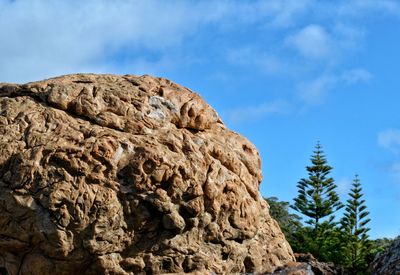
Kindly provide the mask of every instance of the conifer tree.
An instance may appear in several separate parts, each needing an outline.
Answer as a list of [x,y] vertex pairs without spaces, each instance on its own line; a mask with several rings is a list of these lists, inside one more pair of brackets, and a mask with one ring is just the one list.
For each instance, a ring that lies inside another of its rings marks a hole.
[[371,243],[368,239],[369,237],[367,233],[370,229],[366,225],[371,221],[368,217],[369,213],[366,209],[365,200],[361,198],[363,195],[360,181],[357,174],[352,184],[352,188],[349,193],[350,198],[347,201],[344,216],[341,221],[342,230],[344,231],[344,235],[345,241],[344,240],[345,258],[346,264],[349,268],[352,274],[364,274],[367,267],[367,258],[371,247]]
[[329,173],[333,168],[327,164],[327,160],[323,153],[321,145],[318,142],[311,158],[312,165],[306,167],[308,174],[308,178],[303,178],[297,183],[298,191],[298,196],[294,199],[294,203],[291,207],[309,218],[306,222],[311,226],[303,229],[304,240],[303,245],[299,252],[310,252],[318,259],[322,261],[339,262],[342,250],[340,236],[340,232],[336,227],[334,220],[334,213],[338,210],[343,207],[336,192],[336,186],[332,177],[329,177]]
[[324,227],[325,229],[331,225],[333,226],[334,214],[336,211],[343,207],[335,190],[337,188],[332,177],[329,177],[329,173],[333,168],[327,164],[327,160],[323,153],[321,146],[318,141],[314,153],[311,157],[311,161],[312,165],[306,167],[308,174],[308,178],[303,178],[297,183],[298,191],[298,196],[294,199],[294,203],[291,207],[310,219],[306,221],[313,229],[314,237],[318,237],[323,222],[325,222]]

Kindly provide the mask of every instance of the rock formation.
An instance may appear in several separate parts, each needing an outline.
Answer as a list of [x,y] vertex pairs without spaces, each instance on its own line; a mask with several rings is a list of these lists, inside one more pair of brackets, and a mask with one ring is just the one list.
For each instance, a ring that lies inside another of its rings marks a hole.
[[315,259],[313,255],[309,253],[294,253],[295,259],[296,257],[296,262],[290,262],[283,266],[277,267],[273,272],[269,274],[274,275],[338,275],[347,274],[343,268],[339,266],[336,266],[332,263],[328,263],[320,262],[316,259]]
[[375,258],[373,262],[371,263],[369,267],[371,274],[387,275],[400,274],[400,239],[397,239],[388,247],[382,252],[378,253]]
[[149,76],[76,74],[22,85],[0,83],[0,273],[19,274],[148,274],[206,271],[218,273],[253,272],[267,272],[294,259],[291,249],[275,221],[269,216],[267,203],[261,197],[258,190],[261,179],[259,153],[248,140],[226,128],[215,111],[193,92],[168,80]]

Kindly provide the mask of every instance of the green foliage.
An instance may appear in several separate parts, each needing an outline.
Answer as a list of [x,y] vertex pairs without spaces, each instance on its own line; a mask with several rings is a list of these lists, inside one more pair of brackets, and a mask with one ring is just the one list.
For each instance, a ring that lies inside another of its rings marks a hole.
[[365,202],[362,198],[362,190],[360,181],[356,174],[350,193],[349,192],[350,199],[347,200],[344,216],[341,220],[341,228],[343,232],[343,240],[344,238],[343,247],[345,256],[344,261],[345,266],[348,267],[352,274],[364,274],[367,269],[368,265],[367,259],[372,247],[372,243],[369,240],[368,231],[370,230],[366,225],[371,221],[368,217],[369,213],[366,209]]
[[335,190],[337,187],[334,183],[333,178],[328,176],[333,167],[328,165],[320,144],[318,143],[315,148],[314,153],[311,158],[312,165],[306,167],[308,174],[308,178],[302,178],[298,183],[298,195],[294,200],[294,204],[290,207],[309,218],[306,222],[311,227],[304,230],[306,246],[299,250],[300,253],[305,248],[320,260],[335,261],[332,255],[341,254],[339,247],[340,241],[338,232],[336,231],[334,219],[334,213],[338,210],[343,207]]
[[287,240],[295,252],[305,253],[309,252],[314,255],[318,254],[321,261],[326,261],[339,263],[341,261],[342,253],[342,238],[340,240],[341,232],[338,228],[332,227],[326,222],[321,224],[318,230],[322,231],[318,235],[317,239],[314,238],[314,229],[309,226],[306,227],[302,225],[300,216],[289,213],[289,202],[280,201],[275,197],[270,197],[266,199],[270,206],[270,214],[279,224]]
[[398,236],[394,239],[388,238],[382,238],[376,239],[372,241],[372,245],[373,249],[377,250],[377,252],[383,251],[384,250],[388,247],[395,241],[398,239],[400,239],[400,236]]
[[312,165],[306,167],[308,174],[308,178],[302,178],[298,183],[298,196],[294,199],[295,203],[291,207],[295,210],[308,217],[307,223],[314,228],[315,233],[319,232],[318,227],[322,224],[322,219],[327,218],[326,220],[329,224],[333,223],[334,219],[333,213],[343,207],[335,190],[337,187],[334,183],[333,178],[328,176],[333,167],[327,165],[327,161],[323,153],[321,145],[318,143],[315,148],[314,154],[311,158]]
[[315,229],[309,226],[303,227],[298,231],[294,235],[293,241],[289,242],[294,252],[303,253],[310,253],[316,257],[319,261],[326,262],[331,262],[336,264],[341,265],[343,261],[342,233],[338,227],[333,226],[327,222],[323,222],[317,230],[321,231],[315,234]]
[[[321,262],[331,262],[346,269],[344,274],[368,274],[367,267],[371,263],[378,253],[382,251],[395,240],[384,238],[371,241],[368,235],[369,214],[362,192],[361,184],[357,176],[355,177],[343,215],[339,223],[335,222],[334,213],[343,207],[336,192],[336,186],[333,179],[329,174],[333,168],[328,163],[318,142],[311,158],[312,165],[306,167],[309,177],[301,179],[297,184],[298,194],[293,205],[280,201],[275,197],[266,198],[270,206],[270,214],[279,224],[294,252],[313,254]],[[307,217],[306,226],[301,223],[301,216],[289,213],[289,207],[297,211]]]
[[293,243],[295,242],[298,234],[302,227],[301,221],[301,217],[295,214],[291,214],[288,210],[289,206],[289,202],[279,201],[277,197],[270,197],[265,199],[268,203],[270,207],[269,211],[271,216],[277,221],[288,242]]
[[368,263],[372,262],[375,258],[377,254],[383,251],[388,247],[394,242],[399,239],[400,239],[400,236],[397,236],[397,237],[393,239],[389,238],[381,238],[373,240],[371,240],[371,247],[366,257],[366,259],[367,263]]

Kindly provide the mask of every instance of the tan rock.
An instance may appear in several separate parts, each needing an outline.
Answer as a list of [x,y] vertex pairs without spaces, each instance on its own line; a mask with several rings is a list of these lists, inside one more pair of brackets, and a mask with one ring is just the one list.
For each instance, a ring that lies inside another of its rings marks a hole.
[[294,260],[292,252],[277,224],[268,214],[268,206],[257,191],[261,180],[260,158],[256,149],[248,140],[226,128],[215,111],[195,93],[166,79],[152,77],[76,74],[23,85],[0,84],[0,212],[0,269],[11,274],[127,274],[200,272],[205,271],[221,274],[240,272],[269,272],[278,266]]

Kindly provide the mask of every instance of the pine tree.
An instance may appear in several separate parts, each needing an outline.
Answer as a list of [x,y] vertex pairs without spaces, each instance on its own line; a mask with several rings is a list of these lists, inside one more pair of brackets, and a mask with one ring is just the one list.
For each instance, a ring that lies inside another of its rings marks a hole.
[[326,223],[332,224],[334,219],[334,213],[338,210],[343,207],[335,190],[337,188],[332,177],[327,177],[333,168],[327,164],[327,161],[323,153],[321,145],[318,142],[315,148],[314,154],[312,155],[311,160],[312,165],[306,167],[308,174],[308,178],[303,178],[297,183],[298,191],[298,195],[294,200],[295,203],[291,207],[295,210],[310,218],[306,222],[313,227],[315,233],[316,235],[323,222],[322,219],[327,218]]
[[323,153],[321,145],[318,142],[311,158],[312,165],[306,167],[308,174],[308,178],[303,178],[297,183],[298,191],[298,195],[294,200],[294,205],[291,205],[291,208],[310,218],[305,222],[311,226],[304,229],[304,244],[300,252],[310,252],[318,259],[322,261],[329,261],[336,262],[340,259],[336,256],[341,254],[341,244],[336,226],[334,213],[338,210],[343,207],[335,190],[337,188],[332,177],[329,177],[329,173],[333,168],[327,164],[327,160]]
[[344,236],[345,240],[344,244],[346,265],[349,267],[352,274],[364,274],[367,267],[367,258],[371,247],[371,243],[368,239],[369,237],[367,233],[370,229],[366,225],[371,221],[368,217],[369,213],[366,209],[365,200],[361,198],[363,195],[360,181],[357,174],[353,180],[352,188],[349,193],[350,199],[347,200],[344,216],[341,221],[342,230],[344,231]]

